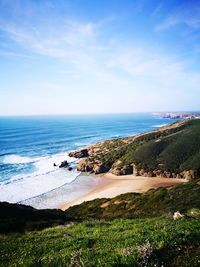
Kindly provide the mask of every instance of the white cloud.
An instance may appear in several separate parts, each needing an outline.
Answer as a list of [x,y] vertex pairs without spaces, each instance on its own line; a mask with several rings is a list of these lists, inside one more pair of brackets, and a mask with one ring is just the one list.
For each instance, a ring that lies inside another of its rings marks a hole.
[[175,72],[177,74],[182,71],[182,62],[174,59],[170,56],[165,55],[147,47],[141,47],[133,46],[129,47],[125,46],[126,47],[121,47],[120,51],[117,51],[117,53],[112,55],[112,59],[106,63],[109,68],[120,68],[124,71],[128,73],[132,76],[141,77],[148,77],[162,79],[168,76],[173,77]]
[[174,88],[177,86],[184,87],[186,83],[194,84],[194,80],[198,80],[195,74],[186,71],[185,67],[186,63],[180,57],[178,60],[171,55],[162,53],[154,49],[144,45],[124,44],[116,39],[113,43],[112,38],[102,45],[98,37],[101,30],[98,23],[88,22],[82,23],[73,21],[66,21],[58,30],[50,24],[48,28],[40,27],[42,28],[32,27],[13,25],[7,25],[3,28],[12,39],[19,44],[37,54],[53,57],[71,64],[79,73],[77,77],[80,79],[82,75],[87,75],[98,78],[102,83],[126,84],[128,87],[133,81],[143,88],[148,87],[150,82],[156,87],[165,88]]
[[[59,85],[57,89],[56,83],[52,85],[58,93],[52,92],[51,101],[57,98],[57,103],[63,102],[63,107],[61,111],[55,104],[55,113],[57,107],[59,112],[64,112],[66,107],[65,97],[64,99],[66,85],[74,91],[79,92],[70,101],[72,110],[75,102],[78,94],[82,105],[82,99],[89,97],[92,104],[96,106],[96,98],[106,106],[105,111],[112,111],[113,105],[115,105],[115,111],[122,105],[124,111],[130,112],[133,110],[149,110],[158,107],[161,109],[162,105],[170,106],[170,102],[176,102],[178,98],[181,99],[181,93],[185,94],[189,90],[188,96],[191,91],[197,92],[200,81],[200,73],[188,70],[186,61],[180,57],[175,57],[171,51],[162,52],[148,44],[136,44],[133,42],[119,40],[110,34],[109,37],[104,35],[105,28],[109,27],[109,23],[112,23],[114,18],[112,17],[98,21],[84,21],[66,18],[61,17],[57,20],[49,19],[46,21],[37,23],[33,20],[23,20],[23,18],[18,21],[1,21],[0,27],[8,36],[11,40],[33,54],[37,54],[54,58],[58,64],[56,69],[65,76],[74,77],[73,83],[71,80],[67,84],[67,78],[59,81]],[[163,30],[179,23],[183,18],[178,16],[170,16],[163,21],[156,30]],[[49,86],[38,84],[42,81],[35,81],[35,87],[40,89],[41,92],[46,92],[49,97]],[[189,22],[189,16],[183,20],[192,25],[198,25],[197,17],[195,17]],[[14,52],[3,50],[1,54],[12,56],[16,56]],[[89,104],[87,112],[91,108],[96,109]],[[160,7],[158,6],[155,12],[159,11]],[[51,78],[47,75],[51,85]],[[84,92],[80,97],[80,91]],[[48,112],[48,105],[45,112]],[[68,99],[71,92],[66,97]],[[143,107],[139,104],[143,102]],[[34,90],[33,98],[36,93]],[[37,95],[34,100],[37,101]],[[101,106],[97,107],[101,110]]]
[[176,17],[178,16],[170,16],[172,17],[167,17],[163,22],[155,27],[155,30],[158,31],[166,30],[167,29],[178,24],[180,24],[183,22],[178,18]]
[[176,10],[171,14],[165,18],[164,19],[160,24],[155,27],[156,32],[157,31],[161,31],[166,30],[177,25],[183,25],[196,29],[200,28],[200,6],[198,5],[197,5],[193,7],[183,7]]
[[44,27],[42,26],[39,28],[31,26],[27,26],[12,24],[0,25],[1,29],[8,34],[11,39],[23,46],[30,49],[34,52],[55,57],[69,57],[68,48],[77,48],[84,49],[89,42],[93,42],[95,24],[89,23],[84,24],[71,22],[66,22],[58,28],[56,28],[60,25],[56,25],[52,29],[50,24],[49,27]]
[[0,51],[0,56],[11,57],[15,57],[30,58],[28,59],[32,58],[32,56],[24,54],[11,51]]

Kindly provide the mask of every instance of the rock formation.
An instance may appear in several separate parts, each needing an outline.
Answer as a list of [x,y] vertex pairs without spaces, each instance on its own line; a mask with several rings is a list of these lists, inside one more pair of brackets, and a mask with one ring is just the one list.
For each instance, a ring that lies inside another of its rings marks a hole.
[[83,149],[79,151],[70,152],[69,155],[71,157],[77,158],[81,158],[88,157],[89,156],[88,151],[87,149]]
[[93,161],[89,159],[86,159],[82,160],[78,163],[77,168],[78,171],[87,172],[89,172],[97,174],[103,173],[107,172],[110,168],[104,164],[100,161],[97,160]]
[[123,175],[133,174],[133,166],[131,165],[126,165],[122,167],[115,167],[111,168],[109,172],[113,174],[118,176]]
[[77,171],[90,172],[97,174],[107,172],[117,175],[122,175],[133,174],[136,176],[155,177],[192,179],[198,177],[200,170],[200,164],[189,152],[187,157],[181,157],[181,154],[186,141],[189,150],[194,151],[194,155],[199,155],[200,147],[200,137],[199,133],[200,129],[200,120],[196,119],[197,120],[183,121],[176,122],[152,131],[129,137],[103,141],[89,146],[87,148],[69,153],[69,157],[74,157],[79,159],[83,158],[77,165]]
[[59,166],[59,168],[67,168],[69,165],[70,164],[66,161],[65,161],[61,162],[61,164]]

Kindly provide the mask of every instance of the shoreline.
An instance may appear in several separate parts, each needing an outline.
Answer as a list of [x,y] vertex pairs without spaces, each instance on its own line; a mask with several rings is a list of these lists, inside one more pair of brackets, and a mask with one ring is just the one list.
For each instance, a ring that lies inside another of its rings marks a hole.
[[38,209],[58,209],[64,203],[73,201],[80,197],[81,197],[94,190],[98,187],[102,187],[110,183],[111,182],[107,179],[102,177],[91,175],[86,174],[88,173],[80,173],[72,182],[64,184],[64,185],[58,188],[56,188],[50,191],[32,198],[27,199],[23,201],[20,201],[20,204],[28,205]]
[[[112,198],[118,195],[128,193],[142,193],[146,192],[151,189],[155,189],[161,187],[166,187],[182,183],[188,181],[184,179],[172,178],[167,178],[149,177],[129,175],[124,175],[118,176],[108,173],[104,173],[106,174],[97,175],[97,177],[101,177],[102,181],[108,180],[107,184],[104,182],[100,183],[88,193],[85,194],[71,201],[63,203],[62,205],[57,208],[64,210],[68,209],[71,206],[77,205],[87,201],[93,200],[99,198]],[[90,175],[93,176],[95,175]]]

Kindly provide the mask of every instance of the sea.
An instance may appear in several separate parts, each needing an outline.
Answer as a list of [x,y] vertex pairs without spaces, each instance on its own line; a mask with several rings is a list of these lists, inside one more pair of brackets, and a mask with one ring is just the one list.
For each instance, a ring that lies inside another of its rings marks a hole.
[[[48,116],[26,116],[0,117],[0,201],[6,201],[12,203],[20,203],[30,205],[37,208],[54,208],[59,206],[64,201],[70,201],[88,192],[100,182],[100,178],[92,178],[86,175],[80,177],[80,173],[76,169],[77,159],[68,157],[68,152],[84,148],[90,144],[109,139],[114,139],[133,135],[151,130],[165,125],[173,120],[157,116],[150,113],[134,113],[132,114],[117,114],[95,115],[70,115]],[[68,161],[73,170],[62,169],[58,166],[64,160]]]

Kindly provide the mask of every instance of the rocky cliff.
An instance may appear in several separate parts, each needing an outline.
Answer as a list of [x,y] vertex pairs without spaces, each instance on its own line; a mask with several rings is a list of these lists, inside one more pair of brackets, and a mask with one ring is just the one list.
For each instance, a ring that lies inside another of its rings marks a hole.
[[80,151],[70,152],[69,157],[84,158],[78,162],[77,171],[90,172],[97,174],[103,173],[108,171],[113,174],[118,175],[134,174],[139,176],[177,178],[191,179],[197,177],[200,173],[200,122],[199,118],[194,120],[186,120],[173,123],[155,130],[131,137],[104,141],[90,146]]

